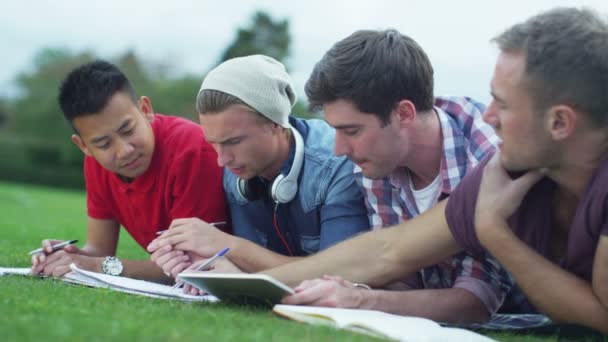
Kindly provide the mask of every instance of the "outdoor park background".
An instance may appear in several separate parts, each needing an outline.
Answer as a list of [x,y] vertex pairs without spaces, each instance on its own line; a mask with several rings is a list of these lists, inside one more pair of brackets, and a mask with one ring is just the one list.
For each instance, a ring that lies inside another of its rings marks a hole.
[[194,107],[195,95],[206,72],[227,58],[255,53],[271,55],[286,64],[294,80],[300,101],[294,110],[295,115],[308,116],[303,86],[314,65],[332,44],[359,29],[376,29],[395,28],[417,40],[430,57],[435,70],[435,93],[445,95],[467,95],[486,103],[490,100],[488,87],[497,50],[489,40],[513,23],[555,6],[588,6],[608,15],[608,3],[604,0],[516,0],[499,2],[478,0],[442,1],[406,1],[392,0],[336,2],[317,0],[303,2],[226,0],[216,1],[177,0],[169,2],[148,0],[82,2],[77,0],[48,1],[23,0],[3,2],[0,6],[0,52],[2,63],[0,69],[0,180],[83,189],[82,154],[70,141],[71,130],[63,118],[56,101],[58,84],[70,69],[86,61],[101,57],[116,63],[130,78],[138,95],[150,96],[155,111],[197,119]]
[[[108,0],[101,2],[22,0],[0,4],[0,61],[0,209],[0,266],[25,267],[29,265],[27,251],[37,247],[41,239],[48,237],[85,240],[86,215],[81,153],[70,141],[71,129],[64,120],[56,101],[58,84],[71,68],[99,57],[116,63],[130,78],[138,95],[149,95],[156,112],[183,116],[196,121],[194,97],[206,72],[227,58],[255,53],[267,54],[285,63],[294,79],[300,100],[293,112],[300,116],[312,116],[307,112],[303,86],[314,64],[333,43],[359,29],[396,28],[416,39],[427,52],[435,68],[435,94],[468,95],[488,103],[488,87],[496,52],[489,40],[509,25],[557,5],[586,5],[608,14],[608,1],[518,0],[500,2],[469,0],[455,2],[390,0],[335,2],[311,0],[305,2],[224,0],[219,2],[177,0],[169,2]],[[42,336],[51,340],[104,340],[109,339],[198,340],[202,338],[264,340],[369,340],[364,336],[287,322],[255,309],[217,306],[208,311],[206,306],[161,301],[98,290],[67,286],[51,281],[36,281],[14,277],[0,277],[0,335],[2,340],[33,340]],[[124,233],[121,238],[118,255],[144,259],[147,255]],[[495,334],[501,340],[534,341],[552,338]]]

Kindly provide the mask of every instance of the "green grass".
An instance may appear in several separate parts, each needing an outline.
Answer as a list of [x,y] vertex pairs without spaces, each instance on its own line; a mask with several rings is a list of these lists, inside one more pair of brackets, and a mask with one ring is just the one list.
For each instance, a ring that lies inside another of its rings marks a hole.
[[[376,339],[365,336],[320,326],[302,324],[280,319],[267,310],[253,308],[201,303],[193,304],[135,296],[102,289],[95,289],[71,285],[48,279],[40,279],[12,276],[0,277],[0,341],[51,340],[91,341],[100,340],[201,341],[207,340],[314,341],[371,341]],[[0,267],[29,267],[30,261],[26,252],[39,246],[40,240],[45,238],[78,239],[84,243],[86,217],[84,193],[0,182]],[[120,240],[118,255],[130,258],[147,258],[147,254],[123,231]],[[489,336],[501,341],[549,341],[554,339],[550,337],[528,336],[509,334],[490,334]]]

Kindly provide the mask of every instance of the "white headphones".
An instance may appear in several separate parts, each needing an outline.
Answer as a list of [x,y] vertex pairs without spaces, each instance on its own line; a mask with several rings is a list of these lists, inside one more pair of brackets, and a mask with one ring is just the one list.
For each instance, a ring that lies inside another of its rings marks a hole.
[[[291,201],[296,195],[298,187],[298,179],[303,162],[304,150],[304,145],[302,137],[298,131],[294,128],[290,127],[295,140],[295,153],[293,162],[290,170],[286,177],[282,173],[277,176],[270,187],[270,197],[277,203],[286,203]],[[255,178],[249,181],[239,178],[237,178],[237,190],[240,195],[250,201],[257,200],[260,196],[260,191],[255,191],[253,186],[248,183],[258,181],[259,183],[258,177],[253,177]]]

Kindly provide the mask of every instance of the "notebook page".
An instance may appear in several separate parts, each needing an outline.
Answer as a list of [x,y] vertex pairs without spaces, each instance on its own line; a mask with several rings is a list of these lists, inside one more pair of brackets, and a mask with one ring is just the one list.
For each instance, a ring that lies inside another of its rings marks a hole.
[[375,331],[390,338],[402,341],[409,341],[424,342],[453,340],[477,342],[494,341],[486,337],[464,329],[443,328],[437,323],[431,320],[423,318],[407,316],[400,316],[372,310],[367,310],[298,306],[284,305],[276,305],[287,311],[293,311],[313,315],[320,315],[330,317],[335,321],[337,327],[348,329],[371,330]]
[[217,298],[209,295],[201,296],[195,296],[183,293],[181,289],[174,289],[170,286],[155,283],[151,282],[124,277],[114,276],[80,269],[75,265],[73,264],[69,267],[76,273],[108,285],[109,288],[130,290],[140,294],[149,294],[162,297],[177,298],[186,300],[203,301],[217,301]]
[[31,268],[18,268],[0,267],[0,276],[5,275],[20,275],[29,276],[30,274]]

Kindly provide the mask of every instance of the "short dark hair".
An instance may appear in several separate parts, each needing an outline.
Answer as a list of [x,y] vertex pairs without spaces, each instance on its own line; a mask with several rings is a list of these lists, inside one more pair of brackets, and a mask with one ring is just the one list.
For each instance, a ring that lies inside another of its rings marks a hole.
[[332,47],[315,66],[313,71],[305,86],[305,90],[312,111],[319,111],[323,105],[340,99],[352,101],[360,112],[376,114],[383,123],[389,123],[389,116],[396,103],[404,99],[410,100],[420,112],[432,109],[434,101],[433,88],[433,68],[425,52],[413,39],[393,29],[383,31],[363,30],[355,32],[348,37],[336,43]]
[[504,53],[524,53],[526,60],[524,83],[531,97],[535,111],[543,112],[555,104],[566,104],[587,114],[594,123],[603,126],[608,123],[608,24],[590,9],[564,8],[557,8],[540,14],[513,26],[493,39]]
[[59,91],[58,101],[61,109],[67,121],[71,124],[75,118],[100,112],[107,104],[113,95],[119,92],[123,92],[127,94],[136,102],[135,93],[127,77],[114,65],[108,62],[100,60],[96,60],[82,65],[72,70],[61,83]]

